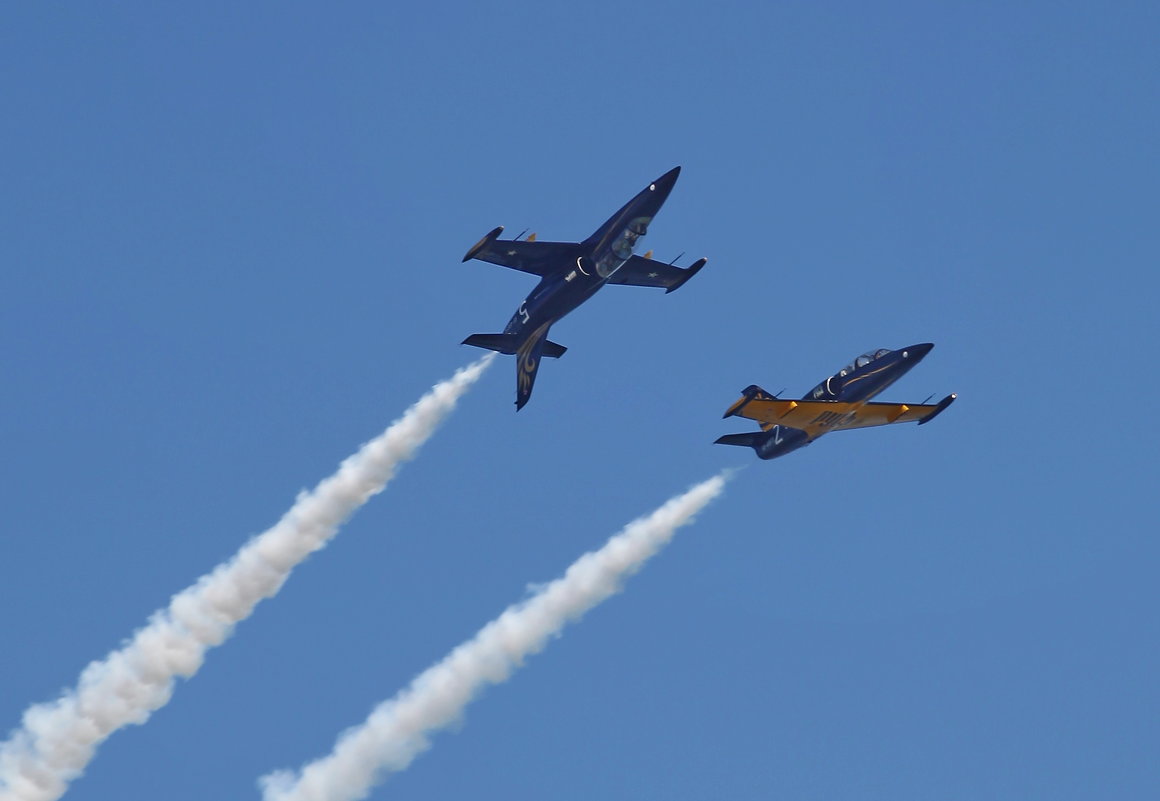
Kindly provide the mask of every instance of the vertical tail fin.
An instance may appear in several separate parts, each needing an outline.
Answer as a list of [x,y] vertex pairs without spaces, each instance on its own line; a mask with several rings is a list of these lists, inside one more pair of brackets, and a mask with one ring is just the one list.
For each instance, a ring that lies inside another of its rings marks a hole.
[[548,326],[546,325],[534,333],[519,349],[516,354],[517,384],[517,394],[516,407],[517,411],[523,408],[529,400],[541,359],[543,355],[547,341]]

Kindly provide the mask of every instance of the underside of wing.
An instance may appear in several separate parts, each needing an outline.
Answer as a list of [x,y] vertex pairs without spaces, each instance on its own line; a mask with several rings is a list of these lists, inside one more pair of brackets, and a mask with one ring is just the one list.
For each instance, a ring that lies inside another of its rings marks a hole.
[[916,422],[921,425],[931,421],[957,399],[957,394],[950,394],[936,404],[910,404],[869,402],[858,408],[856,415],[837,425],[831,430],[840,430],[878,426],[896,423]]
[[927,404],[875,403],[862,404],[855,412],[832,427],[831,430],[843,430],[887,425],[896,423],[921,422],[937,410],[937,406]]
[[830,430],[837,424],[847,418],[856,409],[854,404],[832,401],[787,400],[770,398],[754,398],[747,401],[743,398],[729,411],[728,416],[737,416],[761,422],[764,428],[780,425],[803,430],[812,439]]
[[667,293],[674,291],[691,278],[708,262],[703,257],[688,268],[681,268],[640,256],[634,255],[609,278],[608,283],[626,285],[665,288]]
[[582,247],[577,243],[568,243],[527,240],[499,240],[498,237],[503,230],[501,225],[490,232],[472,247],[463,258],[464,263],[473,258],[536,275],[542,277],[574,261]]
[[806,431],[811,439],[829,431],[869,427],[908,422],[924,423],[930,420],[953,402],[955,395],[950,395],[938,404],[867,403],[859,405],[835,401],[788,400],[760,397],[742,398],[726,414],[755,420],[763,424],[763,428],[775,425],[782,425]]

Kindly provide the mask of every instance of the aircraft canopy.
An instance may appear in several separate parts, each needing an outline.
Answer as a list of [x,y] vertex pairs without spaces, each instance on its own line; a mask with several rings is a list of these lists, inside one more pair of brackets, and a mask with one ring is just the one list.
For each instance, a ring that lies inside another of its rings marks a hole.
[[885,348],[881,348],[874,351],[869,351],[859,356],[851,363],[841,370],[837,375],[844,376],[856,370],[869,364],[875,360],[889,354],[891,351]]

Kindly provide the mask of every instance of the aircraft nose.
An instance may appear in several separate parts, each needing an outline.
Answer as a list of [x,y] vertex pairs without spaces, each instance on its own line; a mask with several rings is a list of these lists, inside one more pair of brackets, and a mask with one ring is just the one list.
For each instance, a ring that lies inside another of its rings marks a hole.
[[902,354],[905,359],[916,363],[926,356],[935,345],[932,343],[922,343],[910,346],[906,348],[902,349]]
[[650,185],[650,190],[660,193],[662,197],[666,197],[673,187],[681,171],[681,167],[677,166],[664,174]]

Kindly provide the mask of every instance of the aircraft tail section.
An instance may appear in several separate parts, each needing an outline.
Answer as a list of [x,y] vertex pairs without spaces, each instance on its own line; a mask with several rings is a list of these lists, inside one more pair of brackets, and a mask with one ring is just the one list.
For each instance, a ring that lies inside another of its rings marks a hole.
[[461,344],[487,349],[500,353],[510,355],[516,353],[516,336],[511,334],[473,334],[465,339]]
[[751,433],[742,433],[725,435],[718,438],[714,444],[722,444],[757,448],[764,443],[766,436],[764,432],[755,432]]
[[[509,355],[517,353],[517,337],[513,334],[473,334],[463,341],[462,344],[478,347]],[[552,358],[560,358],[566,351],[568,347],[543,339],[542,356]]]
[[552,358],[559,358],[566,352],[567,348],[563,346],[548,340],[544,340],[542,356]]
[[516,354],[517,382],[517,394],[516,407],[518,411],[526,405],[530,397],[541,358],[545,353],[547,345],[553,344],[556,349],[561,347],[547,341],[548,324],[539,329],[521,345]]
[[808,434],[802,430],[782,425],[775,425],[767,430],[755,432],[732,434],[721,436],[716,440],[715,444],[733,445],[753,448],[760,459],[767,460],[772,459],[803,447],[811,443]]

